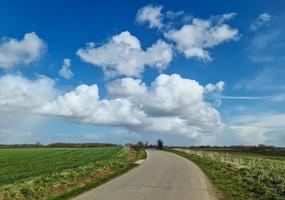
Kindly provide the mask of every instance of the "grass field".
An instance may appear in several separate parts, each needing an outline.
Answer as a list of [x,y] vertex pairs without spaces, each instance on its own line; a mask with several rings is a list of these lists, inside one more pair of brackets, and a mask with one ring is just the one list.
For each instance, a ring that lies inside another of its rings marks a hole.
[[134,161],[143,154],[127,147],[98,147],[94,148],[0,148],[0,199],[64,199],[96,186],[109,179],[126,171],[134,166]]
[[172,149],[171,151],[191,160],[201,167],[202,169],[223,194],[223,199],[246,200],[285,200],[285,156],[276,156],[272,155],[268,156],[259,154],[249,153],[228,152],[222,151],[224,152],[207,150],[187,149]]

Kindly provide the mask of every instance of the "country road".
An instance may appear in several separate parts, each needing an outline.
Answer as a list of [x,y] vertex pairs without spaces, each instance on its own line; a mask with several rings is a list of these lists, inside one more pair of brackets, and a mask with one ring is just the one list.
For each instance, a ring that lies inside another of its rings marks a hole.
[[73,200],[187,200],[212,200],[216,199],[215,195],[207,179],[201,170],[194,164],[190,161],[177,155],[168,152],[156,150],[147,150],[148,157],[140,166],[121,176],[113,180],[90,191],[78,196]]

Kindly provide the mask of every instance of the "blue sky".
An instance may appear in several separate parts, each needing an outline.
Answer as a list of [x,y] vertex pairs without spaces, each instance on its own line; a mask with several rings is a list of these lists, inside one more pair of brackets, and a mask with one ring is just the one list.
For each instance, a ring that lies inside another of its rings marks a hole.
[[243,144],[257,144],[261,143],[281,146],[285,145],[285,95],[285,28],[284,1],[221,1],[214,3],[208,0],[198,1],[103,1],[10,1],[0,0],[0,139],[0,143],[101,142],[123,143],[134,142],[139,140],[153,142],[160,138],[173,145],[212,144],[222,145]]

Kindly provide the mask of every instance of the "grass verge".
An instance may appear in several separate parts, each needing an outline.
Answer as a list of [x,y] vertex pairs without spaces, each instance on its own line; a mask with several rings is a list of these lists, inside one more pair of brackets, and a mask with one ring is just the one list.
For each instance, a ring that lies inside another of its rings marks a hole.
[[171,149],[170,151],[186,158],[197,164],[207,175],[223,194],[222,199],[247,200],[285,200],[285,160],[278,156],[274,159],[271,155],[269,159],[265,156],[242,153],[239,154],[235,153],[218,152],[195,150],[175,150]]
[[84,187],[75,188],[72,190],[68,192],[66,192],[58,196],[49,198],[49,200],[63,200],[68,199],[72,197],[74,197],[84,192],[88,191],[97,187],[111,180],[116,177],[121,175],[127,172],[137,165],[133,163],[127,166],[105,176],[99,177],[96,179],[83,186]]

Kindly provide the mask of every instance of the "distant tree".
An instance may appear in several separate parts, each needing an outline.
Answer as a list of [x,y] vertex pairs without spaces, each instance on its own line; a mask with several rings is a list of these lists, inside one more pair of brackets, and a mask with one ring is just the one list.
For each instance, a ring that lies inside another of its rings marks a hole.
[[144,146],[145,146],[146,150],[148,147],[148,142],[146,142]]
[[163,141],[160,139],[158,139],[157,142],[157,148],[161,150],[163,149]]
[[144,149],[144,143],[141,141],[139,141],[135,144],[128,144],[126,145],[133,149],[137,151]]
[[137,146],[137,148],[144,148],[144,145],[142,141],[138,141],[140,142],[136,142],[138,143],[134,146]]

